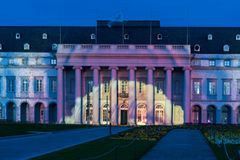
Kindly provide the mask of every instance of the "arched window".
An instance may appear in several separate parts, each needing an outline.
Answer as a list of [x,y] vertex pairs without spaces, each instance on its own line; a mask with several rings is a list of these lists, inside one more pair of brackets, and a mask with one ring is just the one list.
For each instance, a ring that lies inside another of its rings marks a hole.
[[128,34],[124,34],[124,40],[128,40],[129,39],[129,35]]
[[237,34],[236,36],[236,40],[240,40],[240,34]]
[[212,40],[213,38],[212,34],[208,34],[208,40]]
[[90,36],[91,40],[97,39],[96,38],[96,36],[93,32]]
[[230,48],[230,46],[226,44],[223,46],[223,51],[225,52],[229,52]]
[[52,43],[52,50],[57,50],[58,46],[55,42],[53,45]]
[[197,105],[198,106],[193,106],[192,114],[193,116],[193,123],[198,123],[196,124],[201,123],[201,107]]
[[157,40],[162,40],[163,39],[162,34],[157,34]]
[[30,45],[27,43],[25,43],[24,46],[24,50],[30,50]]
[[47,39],[47,33],[43,33],[42,35],[42,39],[45,39],[43,40]]

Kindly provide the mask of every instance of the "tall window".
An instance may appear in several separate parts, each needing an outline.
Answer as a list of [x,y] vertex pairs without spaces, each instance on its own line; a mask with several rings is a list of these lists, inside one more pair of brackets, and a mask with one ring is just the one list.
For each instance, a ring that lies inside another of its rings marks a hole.
[[175,95],[180,95],[181,90],[180,86],[181,88],[180,84],[180,80],[175,80],[174,94]]
[[145,85],[144,80],[139,80],[139,84],[138,82],[139,86],[139,91],[138,89],[139,93],[142,93],[144,91]]
[[230,81],[223,81],[223,95],[228,96],[231,94],[231,85]]
[[162,79],[158,80],[155,81],[156,89],[156,93],[158,93],[163,94],[164,86],[164,80]]
[[87,84],[88,82],[87,87],[87,93],[89,93],[93,91],[93,81],[92,80],[88,80]]
[[237,82],[237,95],[240,95],[240,79],[238,79]]
[[21,87],[21,91],[24,92],[28,92],[29,86],[29,82],[28,78],[24,77],[23,79],[22,77]]
[[105,80],[104,83],[104,93],[108,93],[110,91],[109,82],[110,81]]
[[35,77],[35,92],[43,92],[43,77]]
[[208,95],[216,95],[216,89],[217,85],[216,87],[216,81],[210,81],[212,80],[208,81]]
[[50,89],[50,91],[49,89],[50,93],[56,93],[57,91],[57,81],[56,77],[51,77],[50,76],[49,81],[50,87],[49,85]]
[[127,93],[127,80],[122,80],[121,85],[122,94],[123,93]]
[[7,77],[7,91],[10,92],[15,92],[15,77]]
[[193,83],[193,91],[194,95],[200,95],[201,93],[201,85],[200,80],[194,80]]

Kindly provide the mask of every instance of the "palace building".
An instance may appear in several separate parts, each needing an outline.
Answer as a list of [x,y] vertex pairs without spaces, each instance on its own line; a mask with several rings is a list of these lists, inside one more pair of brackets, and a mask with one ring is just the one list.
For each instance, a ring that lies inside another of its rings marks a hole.
[[103,125],[111,123],[113,125],[172,125],[188,123],[240,124],[240,27],[170,27],[160,26],[160,21],[123,21],[119,22],[107,21],[97,21],[97,26],[61,27],[0,27],[0,120],[37,123],[67,123]]

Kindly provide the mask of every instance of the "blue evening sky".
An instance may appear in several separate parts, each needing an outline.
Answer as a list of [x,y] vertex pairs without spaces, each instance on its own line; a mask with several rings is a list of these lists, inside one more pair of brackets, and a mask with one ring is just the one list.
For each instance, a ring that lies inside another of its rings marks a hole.
[[97,20],[113,20],[120,15],[122,20],[160,20],[162,26],[236,26],[240,26],[240,0],[1,0],[0,15],[0,25],[8,26],[9,25],[26,25],[30,26],[41,25],[61,26],[95,25]]

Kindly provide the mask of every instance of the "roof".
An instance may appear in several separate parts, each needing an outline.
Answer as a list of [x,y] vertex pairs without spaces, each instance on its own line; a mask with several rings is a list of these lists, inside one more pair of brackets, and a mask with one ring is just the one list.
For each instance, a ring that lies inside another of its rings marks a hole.
[[[223,51],[223,46],[227,44],[230,48],[229,53],[240,53],[240,40],[236,40],[236,35],[240,33],[240,27],[161,27],[159,21],[98,21],[96,26],[87,27],[79,26],[75,27],[67,26],[62,27],[58,26],[54,27],[50,27],[44,26],[45,27],[18,26],[0,27],[0,44],[3,46],[1,51],[8,52],[57,52],[51,48],[53,44],[104,44],[123,44],[121,43],[130,44],[190,44],[192,53],[199,53],[199,51],[194,50],[194,47],[197,43],[200,47],[200,53],[227,53]],[[31,46],[29,50],[24,50],[24,44],[27,43]],[[47,39],[42,38],[43,33],[47,33]],[[16,39],[16,34],[20,33],[20,39]],[[208,40],[208,35],[212,34],[212,40]],[[90,37],[93,33],[94,37]]]

